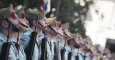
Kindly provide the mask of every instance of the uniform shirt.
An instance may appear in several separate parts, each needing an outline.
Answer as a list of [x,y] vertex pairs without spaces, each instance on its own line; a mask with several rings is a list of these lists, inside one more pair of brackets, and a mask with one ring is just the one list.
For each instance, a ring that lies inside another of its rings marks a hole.
[[0,34],[0,55],[1,53],[3,43],[7,42],[7,37],[1,33]]
[[[26,57],[23,46],[22,45],[21,43],[18,51],[17,49],[18,57],[18,59],[21,60],[26,60]],[[18,40],[14,37],[13,39],[12,37],[12,41],[15,47],[17,47],[15,45],[17,41]]]
[[51,38],[50,43],[50,47],[52,58],[52,60],[54,59],[54,52],[55,54],[54,49],[56,41],[57,43],[56,37],[52,37],[54,38]]
[[76,60],[76,56],[78,56],[78,49],[73,49],[72,52],[72,58],[70,59],[75,60]]
[[[43,37],[44,39],[44,34],[43,33],[38,37],[37,42],[37,46],[39,51],[37,52],[39,52],[38,56],[38,60],[40,60],[41,56],[41,51],[42,53],[41,49],[41,45]],[[36,52],[35,51],[35,53],[36,53]]]
[[78,50],[79,60],[84,60],[84,55],[85,57],[84,51],[83,53],[80,49]]
[[48,60],[51,59],[52,60],[56,59],[54,58],[55,54],[55,50],[54,52],[56,45],[57,47],[56,41],[57,43],[56,37],[51,37],[53,38],[48,38],[48,43],[47,47],[48,45],[47,49],[48,55],[50,55],[48,58]]
[[19,60],[26,60],[26,55],[22,46],[23,45],[20,45],[19,54]]
[[[40,45],[42,41],[42,38],[44,38],[44,34],[40,34],[42,35],[38,36],[36,40],[38,42],[35,43],[33,55],[32,59],[35,60],[39,60],[41,56],[41,46]],[[29,44],[30,39],[31,35],[31,34],[33,31],[30,27],[29,30],[25,33],[24,33],[22,37],[23,42],[22,46],[23,44],[24,49],[26,49]]]
[[65,48],[66,50],[64,56],[64,60],[68,60],[68,54],[71,50],[71,48],[70,47],[66,45]]
[[95,56],[97,55],[93,56],[92,60],[97,60],[97,56]]
[[64,41],[62,40],[60,41],[59,42],[59,50],[62,51],[60,50],[64,48]]
[[84,60],[91,60],[91,56],[90,58],[89,53],[86,53],[86,59]]
[[28,46],[30,40],[31,34],[33,31],[30,27],[28,30],[28,31],[23,34],[21,38],[23,42],[22,44],[24,49]]
[[59,59],[61,60],[61,55],[60,51],[64,48],[64,40],[59,40],[58,44],[59,46]]
[[51,42],[48,38],[47,45],[47,60],[53,60],[52,55],[51,48],[50,44]]
[[[10,50],[9,53],[8,60],[17,60],[18,59],[18,55],[17,50],[14,44],[14,43],[11,42]],[[7,37],[1,33],[0,34],[0,55],[1,53],[3,43],[7,42]]]
[[74,60],[74,58],[72,50],[70,50],[68,54],[68,60]]
[[61,39],[57,36],[55,36],[55,42],[54,43],[55,51],[54,55],[57,56],[53,59],[57,60],[61,60],[62,59],[61,56],[61,51],[64,47],[64,41],[63,40],[59,40]]
[[31,59],[36,60],[40,60],[41,56],[41,48],[40,44],[41,44],[43,37],[44,39],[44,34],[41,34],[37,39],[37,43],[36,41],[34,49],[33,58]]

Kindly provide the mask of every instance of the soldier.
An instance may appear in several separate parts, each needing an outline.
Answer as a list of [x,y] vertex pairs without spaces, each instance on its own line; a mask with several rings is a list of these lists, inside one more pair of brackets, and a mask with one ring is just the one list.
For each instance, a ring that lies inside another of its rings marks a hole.
[[[9,38],[7,37],[9,32],[7,31],[9,31],[9,27],[10,23],[7,21],[11,21],[10,22],[14,20],[13,19],[9,19],[11,16],[10,12],[11,13],[9,9],[10,8],[4,8],[0,10],[0,25],[1,23],[0,28],[1,28],[0,31],[1,32],[0,35],[0,51],[1,53],[0,54],[4,53],[3,52],[3,48],[4,50],[3,45],[3,44],[7,42],[7,38],[8,40],[10,38],[11,40],[11,36],[13,36],[12,34],[8,35],[10,36]],[[10,52],[8,51],[9,54],[6,55],[8,55],[7,59],[13,60],[17,60],[17,54],[14,53],[17,53],[16,47],[13,46],[13,43],[11,47],[11,44],[9,48],[7,48],[11,51]],[[2,56],[2,54],[0,59],[3,60],[4,58]],[[6,14],[7,13],[7,15],[3,15]],[[18,23],[17,20],[15,22],[17,22]],[[14,23],[13,21],[12,24],[13,23]],[[13,32],[14,32],[14,31],[13,30]],[[11,32],[10,31],[10,33],[11,33]],[[10,42],[11,42],[11,41],[10,40]],[[18,24],[17,24],[17,25],[18,25]]]
[[[25,33],[23,34],[22,38],[24,42],[23,44],[25,47],[23,48],[27,49],[25,51],[27,52],[26,55],[29,55],[28,53],[31,51],[28,51],[28,47],[32,45],[34,46],[32,47],[33,51],[32,55],[29,57],[30,56],[26,56],[29,58],[26,60],[30,59],[28,60],[40,60],[41,56],[41,45],[40,47],[43,37],[44,39],[44,34],[42,34],[42,32],[45,28],[47,25],[44,21],[44,17],[41,13],[41,12],[36,9],[29,9],[26,13],[27,18],[29,21],[30,26],[29,30]],[[36,31],[37,33],[37,37],[36,35],[35,42],[33,43],[30,42],[33,40],[29,40],[32,38],[29,36],[33,36],[31,35],[32,33],[33,32]]]
[[[26,58],[26,56],[24,55],[19,55],[25,53],[20,50],[22,49],[17,49],[15,45],[17,41],[16,36],[14,36],[15,34],[16,33],[22,30],[23,32],[23,29],[19,29],[25,27],[22,25],[26,25],[22,23],[22,20],[20,20],[13,9],[13,7],[11,4],[9,8],[4,8],[0,10],[0,14],[1,18],[0,16],[1,20],[0,18],[1,24],[0,26],[1,30],[1,36],[0,40],[2,41],[0,43],[1,45],[0,44],[1,48],[0,48],[2,52],[1,53],[1,58],[0,59],[3,60],[25,60]],[[9,44],[6,46],[5,43]],[[24,20],[23,22],[25,22]]]
[[56,44],[54,43],[57,42],[57,37],[56,39],[57,35],[57,31],[58,33],[57,28],[55,17],[53,18],[49,18],[47,19],[49,24],[49,30],[47,31],[48,39],[47,48],[47,52],[48,56],[47,54],[47,60],[51,60],[58,59],[58,54],[54,54],[57,53],[58,48],[55,47]]
[[78,50],[78,54],[79,60],[85,60],[86,59],[85,52],[85,46],[81,36],[78,32],[75,39],[76,43],[80,44],[79,45],[79,48],[76,50]]
[[[66,23],[62,25],[64,33],[65,38],[64,36],[65,42],[65,47],[64,47],[66,51],[65,52],[64,56],[64,60],[67,60],[72,59],[72,54],[70,53],[72,53],[71,48],[72,50],[72,45],[71,41],[72,43],[71,36],[71,32],[67,29],[69,29],[69,23]],[[70,55],[71,57],[69,57]]]
[[17,32],[15,37],[17,38],[17,42],[16,46],[18,50],[19,55],[19,59],[22,60],[26,60],[26,56],[24,50],[22,43],[21,37],[23,34],[24,33],[28,30],[29,25],[28,21],[25,16],[24,7],[21,8],[23,9],[17,10],[16,11],[16,12],[19,17],[18,20],[19,18],[20,27],[19,32]]
[[85,48],[85,52],[86,56],[85,60],[90,60],[94,57],[92,55],[93,53],[91,49],[92,49],[92,46],[90,40],[86,39],[84,39]]
[[59,49],[60,53],[59,51],[59,56],[60,60],[64,60],[65,58],[64,59],[65,54],[64,56],[65,52],[65,49],[66,43],[65,43],[68,37],[65,37],[64,34],[63,28],[61,22],[58,22],[57,26],[58,24],[58,33],[57,37],[59,40],[58,41]]
[[71,39],[69,40],[68,41],[69,50],[68,53],[67,57],[68,55],[68,60],[75,60],[75,56],[74,53],[77,54],[74,52],[73,51],[73,44],[75,43],[74,40],[75,39]]

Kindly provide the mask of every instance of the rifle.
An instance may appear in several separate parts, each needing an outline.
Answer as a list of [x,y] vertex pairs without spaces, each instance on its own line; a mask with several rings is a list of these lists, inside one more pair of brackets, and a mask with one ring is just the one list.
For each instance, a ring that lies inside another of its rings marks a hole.
[[70,41],[70,44],[69,44],[71,48],[71,50],[68,54],[68,60],[71,60],[73,53],[72,54],[72,49],[74,42],[73,44],[74,40],[72,38]]
[[[42,53],[41,51],[41,56],[40,60],[46,60],[47,58],[47,35],[45,31],[42,31],[43,35],[44,33],[44,39],[43,37],[41,45],[41,49]],[[44,27],[38,20],[38,24],[42,27],[45,28],[47,27]]]
[[10,33],[12,25],[11,22],[6,19],[5,20],[9,22],[9,28],[7,38],[7,42],[3,43],[1,54],[0,60],[8,60],[9,56],[9,53],[11,44],[10,37]]
[[[61,55],[61,60],[64,60],[64,56],[66,49],[64,48],[60,51]],[[64,46],[65,48],[65,45]]]
[[[74,39],[74,45],[73,46],[78,49],[81,48],[80,47],[80,46]],[[78,55],[74,57],[76,58],[74,59],[79,60],[79,50],[78,50],[77,54]]]
[[[55,41],[54,45],[54,54],[55,54],[53,59],[55,60],[59,60],[59,40],[57,43]],[[58,46],[57,47],[57,45],[58,45]]]
[[32,60],[34,49],[34,47],[36,42],[37,34],[36,27],[35,25],[35,29],[31,34],[29,44],[27,48],[26,47],[25,51],[27,57],[27,60]]
[[65,60],[64,55],[66,51],[65,47],[67,43],[67,37],[65,37],[65,41],[63,49],[61,51],[61,60]]
[[37,32],[35,31],[34,30],[31,34],[30,41],[28,46],[25,51],[26,51],[27,60],[32,60],[32,58],[34,50],[35,42],[36,42]]
[[[64,30],[63,30],[65,35],[67,36],[63,36],[65,39],[65,41],[63,49],[61,51],[61,60],[64,60],[64,55],[66,50],[65,47],[67,43],[67,39],[68,40],[72,37],[70,37],[66,34]],[[71,55],[71,53],[68,54]],[[69,57],[69,59],[70,59],[70,58]]]
[[[17,42],[16,44],[15,42],[16,49],[17,47],[18,55],[19,55],[20,44],[19,41],[19,33],[18,31]],[[19,59],[19,58],[18,57],[18,59]]]
[[41,50],[42,52],[40,60],[46,60],[47,58],[47,36],[45,32],[43,30],[44,36],[43,40],[42,38],[41,48],[42,46]]
[[74,59],[79,60],[79,51],[78,49],[77,56],[74,57],[76,58]]

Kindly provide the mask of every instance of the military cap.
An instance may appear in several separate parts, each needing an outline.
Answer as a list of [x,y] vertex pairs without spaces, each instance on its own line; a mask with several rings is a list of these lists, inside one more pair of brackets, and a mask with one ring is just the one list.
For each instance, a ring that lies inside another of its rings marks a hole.
[[15,9],[15,11],[19,18],[20,18],[18,22],[25,27],[29,28],[28,27],[28,24],[27,24],[23,21],[26,20],[25,11],[24,10],[24,6],[20,5],[15,8],[21,7],[19,8],[21,9]]
[[69,27],[69,23],[66,23],[62,25],[63,29],[68,29]]
[[85,38],[84,41],[85,45],[86,44],[92,45],[92,42],[90,38]]
[[58,27],[58,28],[62,28],[62,25],[61,21],[57,21],[56,23]]
[[48,24],[51,25],[56,25],[56,21],[57,23],[56,18],[57,17],[53,17],[51,18],[47,18]]
[[[15,30],[19,31],[17,30],[20,28],[18,20],[18,17],[15,12],[13,8],[13,7],[12,3],[8,8],[4,8],[0,10],[0,17],[1,19],[0,20],[5,20],[8,21],[14,26]],[[2,18],[3,18],[4,19],[2,19]]]
[[69,43],[67,44],[73,46],[75,48],[80,48],[80,46],[77,42],[76,43],[74,38],[73,38],[70,39],[66,41]]
[[13,24],[17,23],[13,21],[16,20],[17,20],[18,17],[15,12],[13,8],[13,7],[12,3],[8,8],[4,8],[0,10],[0,18],[3,18],[8,20]]
[[[69,28],[69,23],[66,23],[62,25],[63,30],[66,37],[67,36],[67,38],[71,38],[71,34],[68,34],[69,31],[68,29]],[[68,31],[68,32],[67,31]]]
[[41,20],[45,17],[43,15],[40,11],[39,12],[37,8],[31,9],[30,8],[26,11],[26,15],[27,19],[32,20]]
[[47,19],[49,26],[49,27],[52,31],[49,32],[55,32],[57,34],[58,31],[57,31],[56,18],[54,17],[52,18],[47,18]]
[[3,18],[9,18],[11,16],[11,12],[15,11],[13,9],[13,5],[10,5],[8,8],[4,8],[0,10],[0,17]]
[[[24,6],[20,5],[18,5],[15,9],[15,11],[18,16],[19,17],[25,19],[26,18],[24,8]],[[19,7],[20,7],[20,8],[19,9]]]
[[76,34],[72,33],[71,36],[72,34],[72,38],[76,38]]
[[57,23],[58,33],[58,34],[62,36],[64,35],[63,32],[62,25],[61,21],[57,21],[56,25]]
[[72,37],[73,39],[74,37],[76,45],[83,46],[84,46],[84,42],[81,38],[80,34],[79,33],[75,34],[73,32]]

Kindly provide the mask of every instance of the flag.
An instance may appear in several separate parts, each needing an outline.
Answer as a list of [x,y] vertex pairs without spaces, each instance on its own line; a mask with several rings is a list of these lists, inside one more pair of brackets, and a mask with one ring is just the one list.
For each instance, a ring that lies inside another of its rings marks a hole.
[[50,12],[50,8],[51,4],[50,0],[43,0],[42,5],[41,4],[42,10],[45,12],[43,13],[47,13]]

